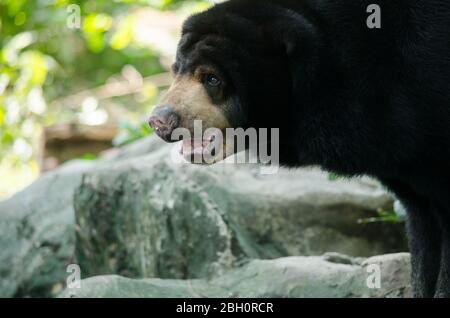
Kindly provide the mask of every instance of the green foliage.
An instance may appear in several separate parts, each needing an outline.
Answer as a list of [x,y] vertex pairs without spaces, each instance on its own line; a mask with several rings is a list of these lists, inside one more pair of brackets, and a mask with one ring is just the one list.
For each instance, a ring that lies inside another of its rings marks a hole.
[[[166,71],[160,62],[160,53],[138,44],[134,39],[133,30],[137,10],[149,6],[159,10],[181,10],[189,5],[206,7],[210,1],[202,0],[70,0],[0,0],[0,179],[9,181],[7,185],[0,185],[0,197],[13,192],[27,183],[38,174],[38,165],[37,148],[43,126],[59,122],[71,122],[84,115],[83,103],[66,105],[58,102],[61,98],[102,85],[121,74],[125,66],[132,65],[143,78]],[[132,123],[141,121],[132,114],[147,113],[158,92],[152,88],[143,92],[138,100],[114,100],[114,108],[121,107],[126,120]],[[79,5],[81,15],[80,28],[68,27],[72,12],[70,5]],[[140,130],[126,129],[130,137],[126,143],[150,132]],[[92,110],[97,112],[105,106],[101,101],[97,108]]]
[[[394,205],[391,209],[386,210],[381,208],[377,210],[377,215],[371,218],[359,219],[358,222],[360,224],[365,224],[376,223],[381,222],[396,223],[404,222],[406,212],[405,212],[404,208],[399,201],[396,201]],[[328,172],[328,181],[337,181],[346,177],[333,172]]]
[[85,154],[79,158],[80,160],[91,161],[95,160],[99,157],[96,155],[91,153],[87,153]]
[[365,219],[362,219],[358,220],[359,225],[360,224],[366,224],[382,222],[393,223],[398,223],[403,222],[403,219],[396,213],[394,209],[390,210],[385,210],[381,208],[377,210],[377,216]]
[[343,177],[338,174],[333,172],[329,172],[328,175],[328,180],[331,181],[336,181],[342,178]]

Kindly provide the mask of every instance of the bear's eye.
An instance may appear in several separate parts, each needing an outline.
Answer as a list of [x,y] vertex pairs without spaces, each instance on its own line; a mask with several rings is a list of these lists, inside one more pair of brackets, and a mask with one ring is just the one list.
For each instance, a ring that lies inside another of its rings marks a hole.
[[217,86],[221,85],[221,81],[217,76],[213,74],[208,74],[206,78],[206,82],[209,86],[214,87],[219,87]]

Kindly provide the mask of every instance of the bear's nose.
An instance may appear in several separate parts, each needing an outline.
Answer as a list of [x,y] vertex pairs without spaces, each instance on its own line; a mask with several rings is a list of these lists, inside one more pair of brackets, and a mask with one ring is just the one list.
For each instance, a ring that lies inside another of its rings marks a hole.
[[170,142],[174,141],[171,137],[173,131],[178,128],[179,122],[179,116],[175,113],[171,107],[167,106],[158,106],[153,112],[149,120],[150,127],[154,129],[157,135],[165,141]]

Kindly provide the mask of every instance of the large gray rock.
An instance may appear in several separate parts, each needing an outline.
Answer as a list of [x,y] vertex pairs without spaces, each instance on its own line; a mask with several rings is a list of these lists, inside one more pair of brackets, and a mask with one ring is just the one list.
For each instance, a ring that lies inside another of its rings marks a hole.
[[[374,216],[378,208],[392,208],[392,198],[376,183],[368,179],[330,181],[327,174],[315,169],[291,170],[281,170],[275,175],[260,175],[256,167],[222,164],[210,167],[202,167],[186,164],[175,164],[169,154],[171,147],[154,145],[159,143],[154,140],[149,143],[136,144],[107,164],[85,175],[81,185],[76,191],[74,200],[77,220],[77,257],[85,276],[116,274],[136,278],[152,277],[169,278],[198,278],[216,274],[222,270],[232,267],[246,259],[267,259],[296,255],[319,255],[331,251],[357,256],[368,256],[407,250],[401,224],[359,224],[357,220]],[[148,147],[153,147],[153,151],[148,155]]]
[[58,284],[64,281],[66,266],[74,256],[75,242],[75,224],[72,198],[74,190],[80,184],[82,173],[88,171],[93,165],[86,162],[73,162],[52,173],[47,174],[25,190],[6,201],[0,203],[0,297],[25,296],[47,296],[58,291]]
[[[408,253],[402,253],[374,257],[364,260],[334,255],[327,255],[323,257],[291,257],[272,260],[253,260],[240,268],[229,271],[223,275],[210,280],[200,279],[191,280],[149,279],[135,280],[117,276],[98,276],[81,281],[80,289],[65,290],[60,297],[74,297],[93,298],[102,297],[125,298],[130,297],[155,298],[172,297],[176,298],[229,297],[237,298],[292,297],[300,298],[313,297],[341,298],[348,297],[411,297],[411,290],[409,282],[410,269]],[[378,286],[377,279],[374,274],[380,274]]]
[[319,255],[329,250],[357,256],[367,256],[406,250],[402,226],[393,224],[357,224],[358,219],[373,216],[377,208],[392,206],[392,198],[374,182],[368,179],[329,181],[327,175],[316,170],[281,171],[277,175],[263,176],[250,166],[219,165],[211,167],[202,167],[174,164],[169,158],[170,146],[164,146],[156,138],[149,138],[117,151],[109,157],[95,162],[73,162],[45,175],[31,186],[7,201],[0,202],[0,296],[52,296],[61,289],[67,275],[66,268],[69,263],[80,263],[83,277],[101,274],[118,274],[130,277],[190,278],[205,277],[239,265],[243,261],[256,258],[267,259],[293,255]]

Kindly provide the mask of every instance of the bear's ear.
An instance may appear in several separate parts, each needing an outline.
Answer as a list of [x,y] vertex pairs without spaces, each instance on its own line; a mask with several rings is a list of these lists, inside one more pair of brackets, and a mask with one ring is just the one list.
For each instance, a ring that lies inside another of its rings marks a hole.
[[274,36],[285,52],[288,57],[292,60],[300,61],[304,58],[313,57],[318,45],[319,39],[316,28],[304,18],[300,15],[296,15],[285,21],[277,21],[273,27]]
[[323,47],[322,42],[318,28],[301,14],[289,11],[284,11],[274,19],[265,24],[265,29],[267,33],[266,39],[270,39],[274,47],[282,56],[287,61],[288,69],[290,73],[290,88],[293,94],[292,98],[295,99],[305,90],[310,91],[312,87],[320,85],[321,75],[324,61],[322,57],[324,52],[321,48]]

